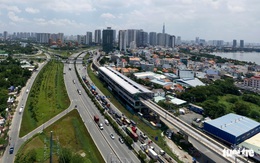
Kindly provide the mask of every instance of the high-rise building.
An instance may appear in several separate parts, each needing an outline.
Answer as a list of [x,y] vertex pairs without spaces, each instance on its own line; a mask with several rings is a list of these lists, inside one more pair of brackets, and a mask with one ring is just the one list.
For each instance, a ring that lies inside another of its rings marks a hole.
[[104,52],[108,53],[112,51],[113,50],[115,38],[114,37],[115,30],[112,30],[111,27],[107,27],[107,29],[104,29],[102,32],[102,47]]
[[170,35],[169,38],[169,46],[170,48],[174,48],[175,46],[175,36],[174,35]]
[[36,41],[39,43],[49,43],[50,37],[51,39],[51,34],[49,33],[36,33]]
[[177,36],[176,43],[176,45],[180,45],[181,43],[181,36]]
[[141,47],[139,46],[144,47],[148,45],[148,33],[141,30],[139,33],[139,36],[138,39],[139,37],[138,46]]
[[240,40],[240,48],[244,48],[244,40]]
[[137,42],[137,30],[135,29],[128,29],[127,32],[127,42],[126,43],[127,47],[130,47],[130,43],[134,41],[136,44]]
[[198,44],[200,43],[199,37],[196,37],[195,39],[195,43]]
[[166,34],[162,33],[157,33],[157,45],[160,46],[165,46],[166,44]]
[[101,44],[101,31],[102,30],[99,29],[95,30],[95,39],[94,40],[96,44]]
[[3,35],[3,39],[6,40],[7,40],[8,32],[6,31],[4,31]]
[[85,41],[86,45],[91,45],[92,43],[92,32],[87,32],[86,35],[86,43]]
[[119,50],[121,51],[125,50],[123,51],[126,51],[126,47],[127,37],[127,30],[119,30],[119,36],[118,40]]
[[149,44],[152,46],[156,46],[157,44],[157,33],[155,32],[150,32],[149,35]]
[[165,34],[165,24],[163,24],[163,28],[162,33]]
[[233,46],[231,47],[236,48],[237,46],[237,40],[233,40]]

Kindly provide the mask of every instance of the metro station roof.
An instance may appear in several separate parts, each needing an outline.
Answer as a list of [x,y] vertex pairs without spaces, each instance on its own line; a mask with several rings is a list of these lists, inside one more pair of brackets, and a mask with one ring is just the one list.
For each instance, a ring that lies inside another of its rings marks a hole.
[[124,75],[115,70],[110,67],[99,67],[100,70],[107,75],[115,82],[131,94],[144,93],[154,93],[141,85],[130,79]]

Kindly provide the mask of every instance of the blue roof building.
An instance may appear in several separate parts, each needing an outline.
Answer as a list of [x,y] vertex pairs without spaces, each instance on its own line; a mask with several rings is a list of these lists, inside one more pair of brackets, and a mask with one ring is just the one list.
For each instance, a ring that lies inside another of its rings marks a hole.
[[204,123],[204,130],[208,133],[224,141],[229,144],[238,144],[251,137],[260,132],[260,123],[257,122],[251,119],[244,116],[239,115],[232,113],[231,113],[214,120],[208,121]]

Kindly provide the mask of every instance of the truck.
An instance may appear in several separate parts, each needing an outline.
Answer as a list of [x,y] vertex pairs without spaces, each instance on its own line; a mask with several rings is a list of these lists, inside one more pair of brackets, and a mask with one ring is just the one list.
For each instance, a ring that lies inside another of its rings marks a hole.
[[157,160],[158,159],[158,155],[153,149],[149,148],[147,151],[147,153],[153,160]]
[[98,115],[94,115],[94,120],[97,124],[99,122],[99,118]]
[[126,127],[126,132],[136,143],[138,139],[138,135],[134,132],[132,131],[131,127]]

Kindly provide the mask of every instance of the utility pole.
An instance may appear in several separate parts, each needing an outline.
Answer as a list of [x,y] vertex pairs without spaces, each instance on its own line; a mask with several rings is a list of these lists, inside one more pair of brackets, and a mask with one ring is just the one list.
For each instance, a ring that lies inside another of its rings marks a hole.
[[51,131],[50,142],[50,163],[52,163],[52,135],[53,131]]

